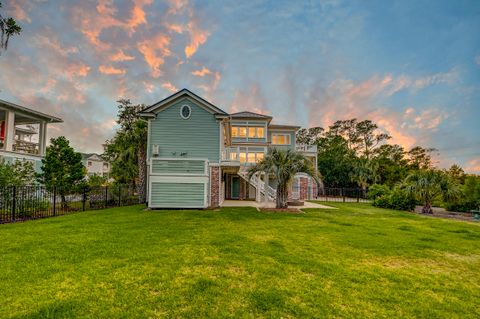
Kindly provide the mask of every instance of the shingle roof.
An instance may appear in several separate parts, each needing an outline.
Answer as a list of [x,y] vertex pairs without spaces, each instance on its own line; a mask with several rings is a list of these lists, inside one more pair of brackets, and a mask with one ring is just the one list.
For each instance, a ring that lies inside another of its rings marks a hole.
[[230,113],[230,117],[235,118],[253,118],[268,119],[272,119],[272,117],[270,116],[252,112],[246,111],[241,111],[243,112],[239,112],[231,114]]

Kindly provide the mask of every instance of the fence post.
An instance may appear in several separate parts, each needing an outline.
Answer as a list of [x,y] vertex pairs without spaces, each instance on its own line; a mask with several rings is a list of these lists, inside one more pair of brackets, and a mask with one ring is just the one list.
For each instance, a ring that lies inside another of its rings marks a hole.
[[12,208],[12,219],[13,223],[15,221],[16,207],[16,186],[13,186],[13,191]]
[[105,209],[108,205],[108,186],[105,186]]
[[84,186],[83,189],[83,193],[82,206],[82,210],[85,211],[86,205],[86,186]]
[[56,186],[53,186],[53,216],[56,216]]
[[343,187],[341,190],[343,198],[343,199],[344,204],[346,200],[345,197],[345,190]]

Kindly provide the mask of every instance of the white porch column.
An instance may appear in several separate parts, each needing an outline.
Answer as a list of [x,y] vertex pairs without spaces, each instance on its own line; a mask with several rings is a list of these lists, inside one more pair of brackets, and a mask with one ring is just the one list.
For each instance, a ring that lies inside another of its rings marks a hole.
[[6,113],[6,127],[5,146],[5,150],[8,151],[13,151],[13,147],[15,136],[15,113],[7,110]]
[[265,172],[264,189],[264,202],[267,207],[268,204],[268,193],[269,181],[269,177],[267,172]]
[[45,155],[46,143],[46,129],[47,125],[45,121],[44,121],[39,124],[39,154],[40,156],[44,156]]
[[261,194],[260,185],[261,177],[262,173],[261,172],[257,172],[259,173],[256,173],[257,182],[256,193],[256,202],[261,202]]

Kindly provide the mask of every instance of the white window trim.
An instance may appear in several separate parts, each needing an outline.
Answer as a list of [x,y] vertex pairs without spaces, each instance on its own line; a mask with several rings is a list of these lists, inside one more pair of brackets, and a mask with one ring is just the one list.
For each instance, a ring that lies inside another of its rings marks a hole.
[[[190,106],[186,104],[185,104],[180,107],[180,115],[182,119],[186,119],[185,120],[190,118],[192,113],[192,110]],[[183,112],[182,112],[185,107],[187,107],[189,110],[189,114],[186,118],[183,114]]]
[[[287,133],[272,133],[272,137],[271,144],[274,145],[292,145],[291,140],[291,134]],[[283,136],[285,140],[286,142],[288,136],[288,141],[289,143],[280,144],[278,143],[274,143],[274,136],[277,137],[277,141],[279,136]]]

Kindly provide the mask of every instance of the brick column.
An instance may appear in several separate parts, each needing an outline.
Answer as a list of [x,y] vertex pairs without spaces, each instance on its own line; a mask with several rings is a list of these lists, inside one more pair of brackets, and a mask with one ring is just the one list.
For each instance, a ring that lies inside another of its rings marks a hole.
[[300,190],[299,194],[300,200],[304,200],[308,199],[308,179],[304,177],[300,177]]
[[220,200],[219,195],[220,197],[220,167],[218,166],[212,166],[210,169],[210,189],[211,187],[210,196],[210,206],[213,207],[219,207]]

